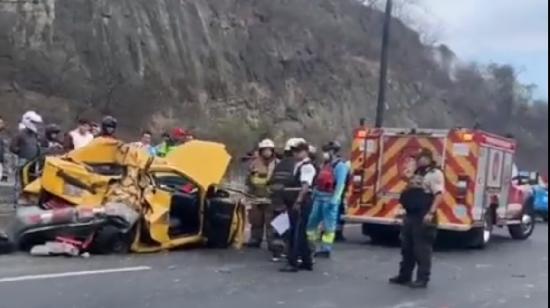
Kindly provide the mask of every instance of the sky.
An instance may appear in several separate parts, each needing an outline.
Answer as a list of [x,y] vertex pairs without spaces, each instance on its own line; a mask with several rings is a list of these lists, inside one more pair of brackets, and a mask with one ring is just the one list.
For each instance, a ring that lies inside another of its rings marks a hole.
[[439,42],[447,44],[463,61],[476,61],[482,63],[488,63],[495,62],[503,64],[511,64],[520,71],[520,81],[529,84],[536,84],[538,88],[534,95],[538,98],[548,98],[548,0],[417,0],[418,11],[414,15],[413,22],[417,23],[421,31],[424,29]]

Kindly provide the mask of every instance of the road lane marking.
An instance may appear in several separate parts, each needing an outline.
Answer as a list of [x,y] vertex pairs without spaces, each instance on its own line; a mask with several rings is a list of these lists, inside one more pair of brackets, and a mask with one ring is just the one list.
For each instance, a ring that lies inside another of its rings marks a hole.
[[42,274],[36,275],[31,275],[12,277],[0,278],[0,283],[7,283],[16,282],[37,280],[54,279],[83,276],[97,275],[117,273],[130,272],[147,271],[152,269],[148,266],[138,266],[136,267],[116,268],[110,269],[106,269],[86,271],[69,272],[61,273]]

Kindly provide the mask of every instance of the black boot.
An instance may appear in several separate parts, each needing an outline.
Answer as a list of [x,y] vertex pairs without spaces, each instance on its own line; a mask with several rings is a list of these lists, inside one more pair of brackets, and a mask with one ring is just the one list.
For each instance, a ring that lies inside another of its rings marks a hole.
[[402,286],[410,285],[411,283],[411,279],[399,275],[395,277],[389,279],[389,283],[391,284],[398,285],[404,285]]
[[335,241],[338,242],[346,242],[346,239],[344,235],[343,231],[337,231],[336,234]]
[[285,273],[297,273],[299,270],[299,268],[295,266],[289,264],[279,270],[280,272]]

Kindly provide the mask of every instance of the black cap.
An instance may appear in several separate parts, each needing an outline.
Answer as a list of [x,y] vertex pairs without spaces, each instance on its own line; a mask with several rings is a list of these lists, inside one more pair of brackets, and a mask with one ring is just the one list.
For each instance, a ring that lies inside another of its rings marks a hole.
[[322,147],[322,150],[326,152],[327,151],[333,151],[337,152],[341,150],[341,144],[337,141],[332,141]]

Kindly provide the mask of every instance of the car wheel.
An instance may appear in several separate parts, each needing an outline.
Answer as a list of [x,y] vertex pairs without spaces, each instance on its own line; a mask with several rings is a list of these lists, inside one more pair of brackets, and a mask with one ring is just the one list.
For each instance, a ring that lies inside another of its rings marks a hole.
[[536,223],[536,217],[534,207],[534,198],[532,197],[525,202],[524,209],[520,224],[515,225],[511,225],[508,227],[511,237],[516,240],[525,240],[529,238],[533,233],[535,229]]
[[536,223],[534,215],[531,213],[524,213],[521,220],[521,223],[516,225],[509,225],[509,232],[512,238],[516,240],[525,240],[529,238],[534,232]]
[[0,254],[7,254],[13,252],[14,248],[14,245],[6,238],[2,237],[1,233],[0,236]]
[[98,231],[95,237],[92,247],[92,252],[100,254],[125,254],[129,252],[131,248],[131,239],[129,235],[123,233],[117,228],[113,226],[105,226]]

